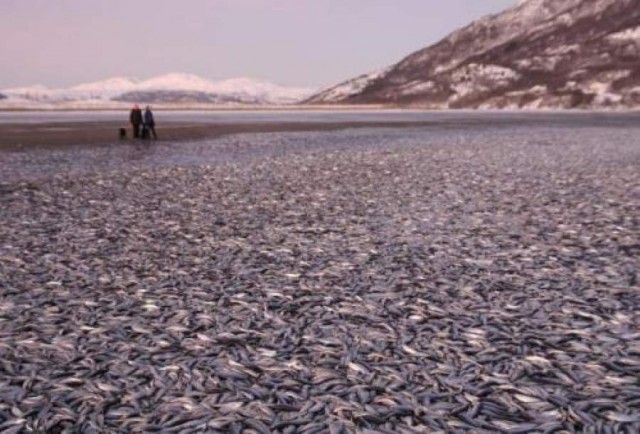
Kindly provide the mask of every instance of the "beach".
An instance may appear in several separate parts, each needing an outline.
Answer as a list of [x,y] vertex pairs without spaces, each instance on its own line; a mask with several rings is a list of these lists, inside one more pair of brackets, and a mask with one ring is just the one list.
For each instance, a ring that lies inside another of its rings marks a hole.
[[[43,148],[61,148],[73,146],[90,146],[121,143],[118,134],[120,128],[127,128],[127,138],[124,143],[133,143],[131,127],[122,122],[78,122],[68,123],[56,123],[31,125],[19,124],[10,124],[0,125],[0,150],[12,150],[29,149],[34,147]],[[404,124],[390,122],[382,125],[355,122],[335,123],[311,123],[297,122],[293,123],[281,122],[277,123],[225,124],[190,123],[186,122],[169,122],[157,127],[162,141],[184,141],[218,137],[224,135],[244,133],[331,130],[372,126],[385,127],[402,127]]]
[[640,431],[640,282],[640,129],[627,119],[612,117],[598,125],[589,118],[562,125],[536,121],[389,124],[371,123],[266,123],[262,125],[181,123],[161,126],[159,143],[106,146],[105,137],[116,137],[119,123],[0,125],[0,165],[6,177],[0,185],[0,427],[15,432],[253,432],[262,433],[559,432]]
[[[560,127],[564,126],[585,127],[625,128],[638,126],[640,119],[638,112],[606,112],[534,111],[530,112],[514,111],[438,111],[383,109],[351,110],[317,109],[271,111],[263,110],[164,111],[157,111],[157,128],[160,140],[166,142],[180,142],[207,139],[233,134],[271,132],[320,131],[360,128],[400,128],[423,127],[462,129],[466,128],[535,126]],[[127,112],[111,111],[51,111],[29,112],[0,112],[0,151],[27,150],[34,148],[58,149],[76,146],[91,147],[98,145],[129,144],[138,142],[132,138],[132,129],[128,122]],[[121,127],[127,130],[127,139],[122,141],[118,138]]]

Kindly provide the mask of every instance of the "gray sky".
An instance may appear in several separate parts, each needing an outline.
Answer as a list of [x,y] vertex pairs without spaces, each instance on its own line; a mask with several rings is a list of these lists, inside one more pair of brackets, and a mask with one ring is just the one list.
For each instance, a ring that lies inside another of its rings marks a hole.
[[260,78],[286,85],[317,87],[328,85],[392,64],[414,51],[436,42],[452,31],[486,14],[498,12],[514,4],[515,0],[103,0],[0,0],[0,88],[36,84],[60,87],[117,76],[145,78],[171,72],[193,73],[214,80],[238,77]]

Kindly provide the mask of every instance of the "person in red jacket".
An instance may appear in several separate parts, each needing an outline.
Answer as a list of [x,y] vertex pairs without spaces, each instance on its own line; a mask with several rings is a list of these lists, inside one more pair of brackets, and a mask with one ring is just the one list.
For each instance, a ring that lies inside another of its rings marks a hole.
[[140,138],[140,129],[143,122],[143,118],[142,111],[136,103],[132,109],[130,113],[130,121],[132,125],[133,129],[133,138]]

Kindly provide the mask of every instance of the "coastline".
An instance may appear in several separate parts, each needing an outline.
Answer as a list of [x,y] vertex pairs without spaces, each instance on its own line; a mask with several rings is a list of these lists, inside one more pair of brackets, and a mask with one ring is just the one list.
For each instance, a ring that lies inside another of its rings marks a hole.
[[[0,151],[17,151],[29,148],[38,148],[51,149],[81,146],[117,145],[122,142],[129,143],[135,141],[131,137],[131,127],[124,121],[106,121],[102,122],[51,122],[34,124],[14,123],[0,124]],[[433,125],[434,121],[406,122],[269,122],[223,123],[182,122],[171,121],[162,123],[157,128],[160,141],[171,141],[176,142],[209,139],[232,134],[255,133],[312,131],[330,131],[343,129],[375,127],[379,128],[394,127],[400,128]],[[128,139],[121,141],[118,137],[118,128],[127,128]]]
[[[507,126],[538,125],[570,127],[637,127],[640,112],[632,111],[443,111],[404,110],[390,107],[385,110],[373,109],[352,110],[351,113],[368,113],[364,119],[349,117],[349,109],[335,110],[328,108],[321,112],[341,114],[333,119],[289,116],[271,120],[263,117],[231,120],[225,119],[199,119],[186,117],[158,122],[157,128],[160,142],[179,142],[209,139],[232,134],[281,132],[326,131],[359,128],[408,128],[415,127],[478,128],[489,124]],[[0,119],[0,152],[30,149],[56,149],[81,146],[108,146],[133,142],[131,129],[125,112],[121,119],[107,116],[104,120],[97,116],[93,119],[58,119],[50,118],[25,120],[25,115],[7,116],[5,111],[5,120]],[[121,141],[118,134],[120,128],[127,128],[128,139]],[[396,113],[391,117],[384,118],[375,114],[386,112]],[[77,113],[94,113],[98,112],[81,110]],[[241,110],[249,114],[253,110]]]

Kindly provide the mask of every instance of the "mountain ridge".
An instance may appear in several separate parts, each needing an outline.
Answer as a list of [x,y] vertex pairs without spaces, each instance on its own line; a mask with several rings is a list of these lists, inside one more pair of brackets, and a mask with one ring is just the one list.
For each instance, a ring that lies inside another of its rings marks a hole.
[[42,85],[3,89],[2,94],[15,104],[71,104],[75,102],[95,105],[124,102],[155,103],[171,102],[185,104],[193,103],[202,104],[212,103],[221,104],[293,104],[312,94],[312,89],[280,86],[267,81],[248,78],[235,78],[215,82],[192,74],[180,73],[170,73],[142,80],[124,77],[114,77],[103,80],[80,84],[66,88],[52,89]]
[[521,2],[501,13],[484,17],[452,33],[435,44],[412,53],[380,74],[364,75],[323,90],[310,98],[305,103],[387,104],[443,108],[628,108],[640,106],[640,0],[530,0]]

